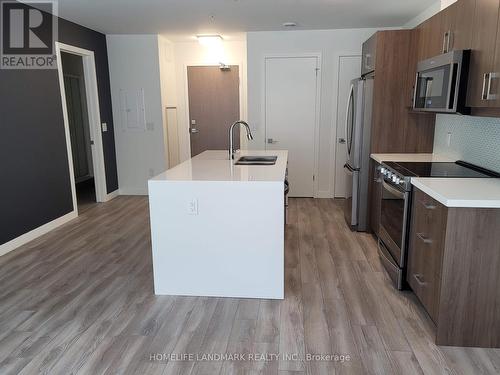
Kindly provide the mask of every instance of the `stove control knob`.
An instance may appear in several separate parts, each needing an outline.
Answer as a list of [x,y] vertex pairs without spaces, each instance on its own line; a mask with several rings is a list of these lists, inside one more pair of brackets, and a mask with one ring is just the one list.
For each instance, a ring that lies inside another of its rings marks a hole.
[[400,184],[401,180],[398,176],[395,181],[397,183],[395,184]]
[[399,184],[403,186],[404,184],[405,186],[405,181],[404,180],[400,180]]
[[393,174],[389,171],[386,171],[388,172],[384,175],[390,179],[392,175]]
[[380,170],[381,174],[385,174],[386,170],[387,169],[383,167],[382,166]]
[[392,181],[395,183],[397,180],[397,176],[396,175],[392,175]]

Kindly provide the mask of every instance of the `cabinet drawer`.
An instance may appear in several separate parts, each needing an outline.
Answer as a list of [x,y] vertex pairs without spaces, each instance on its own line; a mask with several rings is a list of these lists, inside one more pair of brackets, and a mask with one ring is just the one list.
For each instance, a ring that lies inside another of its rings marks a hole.
[[441,271],[447,216],[447,208],[424,193],[415,188],[413,199],[409,246],[407,281],[433,320],[437,323],[437,316],[441,278]]

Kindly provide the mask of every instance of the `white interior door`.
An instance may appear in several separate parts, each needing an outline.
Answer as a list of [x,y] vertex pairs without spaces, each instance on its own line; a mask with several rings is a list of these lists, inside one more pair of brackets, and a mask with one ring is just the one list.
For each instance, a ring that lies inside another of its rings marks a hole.
[[266,149],[271,150],[283,149],[289,151],[288,168],[288,179],[290,183],[290,197],[314,197],[314,191],[315,137],[317,98],[317,86],[319,61],[319,57],[279,57],[277,58],[266,58],[265,83],[265,103]]
[[346,141],[345,127],[347,104],[349,93],[351,80],[360,76],[361,56],[341,56],[339,59],[339,74],[337,104],[336,133],[335,171],[334,186],[335,197],[345,198],[346,194],[346,175],[343,168],[346,160]]

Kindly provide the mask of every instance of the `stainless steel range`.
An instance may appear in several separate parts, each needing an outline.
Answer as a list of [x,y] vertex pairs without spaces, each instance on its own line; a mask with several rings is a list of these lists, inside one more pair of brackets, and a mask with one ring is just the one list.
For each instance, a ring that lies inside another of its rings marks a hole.
[[453,163],[403,162],[383,162],[379,170],[382,181],[381,212],[379,238],[379,254],[385,268],[398,289],[404,289],[405,271],[406,265],[409,228],[411,217],[411,203],[412,191],[411,178],[416,177],[465,178],[500,177],[498,173],[461,161]]

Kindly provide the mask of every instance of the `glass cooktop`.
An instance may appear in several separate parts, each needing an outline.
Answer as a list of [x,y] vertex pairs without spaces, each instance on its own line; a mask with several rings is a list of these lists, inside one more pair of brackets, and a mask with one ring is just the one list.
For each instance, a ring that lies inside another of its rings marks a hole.
[[500,175],[496,175],[496,173],[476,166],[471,165],[465,162],[458,161],[454,163],[452,162],[388,162],[384,163],[405,177],[444,177],[465,178],[500,177]]

